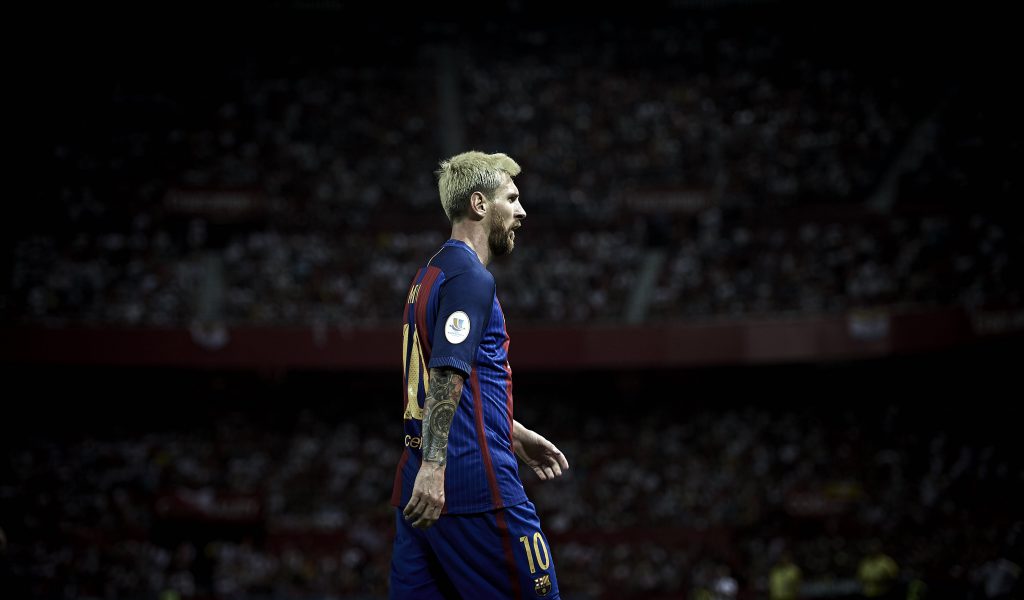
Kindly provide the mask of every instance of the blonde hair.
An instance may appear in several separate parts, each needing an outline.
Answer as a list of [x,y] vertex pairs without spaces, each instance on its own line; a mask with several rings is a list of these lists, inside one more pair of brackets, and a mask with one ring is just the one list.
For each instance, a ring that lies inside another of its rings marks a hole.
[[490,198],[496,190],[504,184],[506,180],[521,173],[521,166],[504,153],[487,154],[477,151],[468,151],[442,161],[439,168],[435,173],[438,179],[438,185],[441,202],[446,215],[453,224],[467,211],[470,197],[473,193],[478,191]]

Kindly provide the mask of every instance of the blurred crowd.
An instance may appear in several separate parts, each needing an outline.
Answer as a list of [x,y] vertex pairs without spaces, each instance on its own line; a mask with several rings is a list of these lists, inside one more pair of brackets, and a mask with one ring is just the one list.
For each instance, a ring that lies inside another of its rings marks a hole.
[[[628,389],[583,403],[540,401],[517,406],[517,418],[540,429],[568,455],[572,468],[561,481],[542,483],[526,470],[521,473],[550,538],[562,590],[575,598],[765,598],[777,563],[788,555],[799,572],[796,585],[804,597],[860,596],[863,559],[875,553],[889,557],[882,583],[894,589],[929,588],[929,598],[988,598],[989,578],[1006,578],[1018,588],[1024,527],[1024,465],[1003,436],[969,425],[947,432],[932,417],[904,404],[837,402],[831,407],[762,406],[752,403],[682,407],[669,398],[647,400],[641,413],[631,409]],[[277,402],[245,409],[208,407],[154,427],[125,417],[117,428],[82,426],[63,437],[42,432],[25,437],[5,455],[0,482],[0,524],[8,537],[7,565],[15,585],[33,598],[384,598],[394,514],[388,500],[401,447],[396,416],[346,396],[336,403],[307,406]],[[272,385],[280,396],[298,393]]]
[[[682,12],[664,20],[526,25],[502,45],[424,30],[382,37],[374,53],[363,53],[359,36],[239,42],[242,53],[142,47],[137,61],[64,78],[81,102],[49,115],[35,196],[6,243],[11,259],[0,293],[0,313],[7,322],[182,326],[198,319],[233,324],[342,325],[392,322],[412,274],[448,236],[432,173],[441,157],[466,148],[507,152],[525,167],[519,183],[529,216],[514,258],[493,263],[504,308],[517,322],[623,321],[631,303],[648,319],[834,312],[851,308],[932,304],[1000,307],[1021,305],[1021,223],[1003,215],[1021,189],[1010,158],[1020,154],[1020,139],[1011,133],[1020,117],[1013,100],[967,77],[963,65],[938,70],[928,45],[903,53],[901,35],[879,33],[872,47],[852,51],[841,33],[817,33],[767,6],[743,11]],[[239,204],[210,206],[216,194],[233,194]],[[653,286],[642,283],[646,269],[654,269]]]
[[[974,310],[1024,308],[1024,224],[1013,211],[1020,199],[1021,105],[999,58],[938,29],[907,27],[858,7],[851,27],[804,12],[808,2],[675,2],[658,18],[530,13],[510,31],[483,23],[470,32],[436,17],[367,28],[313,1],[318,28],[245,35],[245,27],[164,40],[158,32],[123,47],[90,38],[36,70],[25,115],[34,128],[27,173],[36,184],[10,210],[0,248],[0,322],[5,326],[385,326],[396,323],[411,277],[448,237],[433,174],[439,160],[467,148],[508,153],[524,167],[518,182],[528,214],[513,256],[491,263],[503,309],[513,325],[731,318],[954,306]],[[758,389],[745,401],[710,405],[673,383],[658,390],[589,388],[583,376],[562,393],[516,404],[516,417],[558,443],[573,465],[566,478],[544,485],[525,470],[522,476],[550,539],[563,595],[582,599],[1009,598],[1021,595],[1024,464],[996,409],[972,405],[943,422],[938,410],[903,401],[834,400],[844,384],[823,380],[794,392],[806,406]],[[21,429],[13,418],[0,455],[0,580],[13,597],[190,600],[291,598],[352,600],[385,598],[394,512],[387,503],[400,450],[398,413],[380,411],[380,387],[340,386],[334,403],[313,404],[325,391],[264,385],[269,404],[230,408],[231,386],[204,387],[162,407],[169,419],[152,421],[88,399],[109,389],[85,385],[59,397],[80,404],[81,423],[61,429],[62,410]],[[175,377],[132,380],[120,399],[146,407]]]

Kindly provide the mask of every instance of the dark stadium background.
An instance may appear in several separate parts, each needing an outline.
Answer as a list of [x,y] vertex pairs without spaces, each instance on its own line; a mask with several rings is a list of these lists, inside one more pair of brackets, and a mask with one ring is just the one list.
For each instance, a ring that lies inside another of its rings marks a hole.
[[395,314],[414,270],[448,234],[431,175],[439,159],[467,148],[507,152],[524,166],[518,182],[528,216],[513,255],[492,264],[509,324],[517,419],[556,441],[573,466],[564,479],[544,484],[522,472],[552,545],[562,591],[566,598],[767,598],[772,566],[787,551],[801,569],[803,598],[862,597],[857,568],[875,546],[900,566],[888,598],[1020,598],[1024,512],[1024,466],[1018,412],[1024,317],[1021,220],[1021,108],[1012,20],[992,7],[678,0],[635,7],[573,7],[523,1],[493,5],[366,6],[345,2],[268,2],[242,5],[16,9],[10,19],[24,40],[9,80],[17,157],[3,223],[0,356],[5,384],[0,469],[0,580],[3,598],[385,598],[393,512],[388,501],[400,444],[401,379]]

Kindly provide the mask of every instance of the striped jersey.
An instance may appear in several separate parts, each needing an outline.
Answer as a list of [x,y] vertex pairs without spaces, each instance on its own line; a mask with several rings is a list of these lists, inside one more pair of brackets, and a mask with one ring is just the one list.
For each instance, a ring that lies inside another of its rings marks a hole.
[[450,428],[445,475],[445,505],[442,511],[447,514],[476,513],[516,505],[527,500],[512,447],[513,402],[511,372],[507,357],[509,340],[493,277],[480,261],[474,250],[462,241],[451,239],[418,271],[411,284],[404,310],[403,333],[403,362],[404,450],[398,465],[392,496],[392,505],[402,508],[408,503],[421,460],[423,405],[429,386],[429,368],[451,367],[466,377],[461,398]]

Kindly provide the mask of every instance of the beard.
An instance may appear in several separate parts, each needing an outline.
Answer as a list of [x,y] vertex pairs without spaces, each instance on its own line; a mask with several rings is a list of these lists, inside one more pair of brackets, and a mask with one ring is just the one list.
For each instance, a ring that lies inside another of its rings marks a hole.
[[512,230],[514,224],[505,229],[496,213],[492,211],[490,221],[491,228],[488,237],[488,243],[490,252],[492,256],[503,256],[511,253],[514,247],[514,241],[512,238]]

